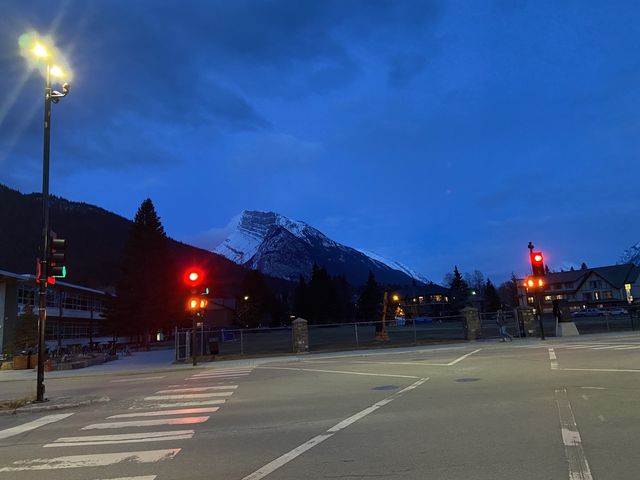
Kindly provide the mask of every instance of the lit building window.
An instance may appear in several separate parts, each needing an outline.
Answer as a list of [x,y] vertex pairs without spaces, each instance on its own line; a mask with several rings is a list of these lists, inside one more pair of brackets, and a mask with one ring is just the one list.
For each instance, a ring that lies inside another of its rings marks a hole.
[[596,300],[600,300],[601,296],[600,298],[600,293],[599,291],[595,291],[594,294],[594,299]]
[[545,295],[544,298],[545,301],[550,301],[552,300],[552,296],[550,295]]
[[529,296],[528,298],[527,296],[527,300],[528,304],[534,304],[534,298],[533,296]]
[[613,292],[611,291],[604,291],[603,294],[603,298],[606,299],[613,299]]
[[418,302],[422,304],[423,302],[424,304],[424,295],[423,297],[422,295],[418,297]]

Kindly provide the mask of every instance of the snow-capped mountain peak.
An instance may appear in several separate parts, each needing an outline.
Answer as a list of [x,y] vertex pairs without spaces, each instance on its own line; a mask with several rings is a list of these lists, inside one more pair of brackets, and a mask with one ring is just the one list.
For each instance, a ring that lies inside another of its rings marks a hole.
[[640,266],[640,241],[638,243],[632,246],[628,249],[624,251],[618,262],[620,264],[633,263]]
[[332,240],[318,230],[303,221],[296,221],[274,212],[265,212],[245,210],[240,216],[232,232],[214,251],[239,264],[258,269],[270,275],[291,280],[297,279],[300,275],[308,276],[314,263],[325,267],[332,275],[345,275],[352,283],[363,283],[371,269],[380,282],[389,283],[405,284],[415,279],[421,282],[427,282],[425,278],[403,265],[383,258],[378,255],[348,247]]

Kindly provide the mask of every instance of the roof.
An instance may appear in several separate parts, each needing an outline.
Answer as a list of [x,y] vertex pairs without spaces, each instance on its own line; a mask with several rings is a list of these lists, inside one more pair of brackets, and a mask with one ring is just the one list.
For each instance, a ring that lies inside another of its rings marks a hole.
[[549,273],[544,276],[545,284],[574,283],[574,289],[579,288],[579,284],[583,283],[589,275],[594,274],[599,276],[615,288],[619,289],[623,288],[626,283],[635,283],[640,275],[640,267],[633,264],[622,264],[591,268],[570,271]]
[[[86,287],[61,281],[57,280],[55,285],[59,287],[63,287],[103,295],[107,295],[107,292]],[[29,281],[33,281],[35,284],[35,276],[31,274],[18,274],[8,271],[0,270],[0,279],[4,277],[26,282]]]
[[436,295],[449,295],[449,289],[433,282],[418,286],[413,286],[409,288],[404,288],[399,291],[404,295],[417,296],[421,295],[425,296]]

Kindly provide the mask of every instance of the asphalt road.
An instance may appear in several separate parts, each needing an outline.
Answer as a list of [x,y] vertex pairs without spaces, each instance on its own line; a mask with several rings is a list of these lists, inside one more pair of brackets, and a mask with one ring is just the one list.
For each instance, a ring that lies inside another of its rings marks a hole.
[[88,392],[110,395],[111,402],[68,410],[0,416],[0,479],[16,480],[45,478],[53,480],[98,479],[279,479],[446,479],[617,480],[638,478],[640,427],[638,401],[640,390],[640,335],[599,335],[547,341],[483,342],[390,351],[383,350],[303,357],[299,360],[221,363],[197,368],[128,375],[107,374],[59,379],[48,383],[50,393]]

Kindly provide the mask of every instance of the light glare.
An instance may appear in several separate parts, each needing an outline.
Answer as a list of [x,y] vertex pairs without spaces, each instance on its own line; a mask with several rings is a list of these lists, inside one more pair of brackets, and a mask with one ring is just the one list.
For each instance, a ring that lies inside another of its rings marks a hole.
[[51,67],[50,72],[51,75],[58,78],[62,78],[64,75],[64,73],[61,68],[56,65],[55,65]]
[[41,44],[40,43],[36,43],[33,49],[33,53],[35,56],[43,58],[43,57],[47,57],[48,55],[47,49]]

